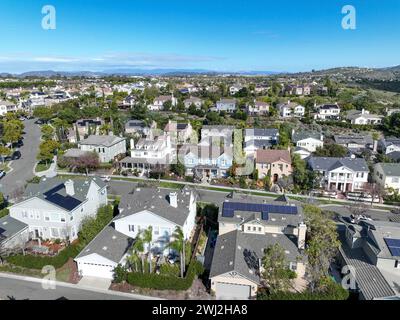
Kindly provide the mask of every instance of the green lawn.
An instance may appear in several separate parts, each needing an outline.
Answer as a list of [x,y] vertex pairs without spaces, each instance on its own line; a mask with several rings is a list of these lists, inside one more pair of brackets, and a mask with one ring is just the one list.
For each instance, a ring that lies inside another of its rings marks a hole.
[[48,164],[44,163],[38,163],[35,168],[35,172],[41,172],[45,171],[49,169],[51,164],[49,162]]

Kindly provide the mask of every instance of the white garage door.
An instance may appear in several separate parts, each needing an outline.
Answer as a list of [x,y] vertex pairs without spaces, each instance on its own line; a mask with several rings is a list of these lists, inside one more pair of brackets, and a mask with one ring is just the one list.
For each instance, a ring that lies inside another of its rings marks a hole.
[[109,279],[113,279],[113,272],[114,266],[97,265],[86,263],[79,263],[78,266],[78,270],[81,274],[82,276],[99,277]]
[[235,284],[218,282],[216,285],[216,295],[217,299],[220,299],[225,300],[227,299],[232,300],[246,300],[250,298],[251,292],[251,287],[247,285],[239,285]]

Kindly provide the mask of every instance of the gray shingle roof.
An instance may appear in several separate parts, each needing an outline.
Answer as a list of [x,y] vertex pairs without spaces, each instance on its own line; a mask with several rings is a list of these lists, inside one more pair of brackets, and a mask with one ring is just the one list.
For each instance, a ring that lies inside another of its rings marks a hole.
[[339,232],[342,245],[339,250],[341,255],[343,258],[346,265],[353,266],[355,269],[355,279],[358,287],[365,299],[370,300],[376,298],[390,297],[396,294],[384,277],[380,271],[375,265],[371,264],[368,258],[361,248],[350,249],[346,242],[344,232]]
[[398,163],[379,163],[386,176],[400,176],[400,164]]
[[263,129],[259,128],[254,128],[256,129],[245,129],[245,136],[260,136],[271,137],[275,137],[279,136],[279,130],[274,128],[267,128]]
[[133,194],[128,194],[128,196],[122,198],[118,208],[123,209],[121,213],[116,219],[120,219],[130,215],[133,215],[142,211],[145,210],[149,211],[159,216],[180,226],[183,226],[189,214],[190,195],[192,191],[188,188],[185,188],[180,191],[176,191],[178,199],[178,207],[176,208],[172,207],[169,202],[169,195],[171,191],[170,189],[155,188],[137,188],[133,190]]
[[121,138],[116,136],[102,135],[90,135],[88,138],[83,140],[78,143],[81,145],[89,145],[102,146],[109,147],[115,144],[125,140],[125,138]]
[[28,184],[22,199],[26,200],[32,197],[37,197],[61,208],[65,210],[70,211],[79,206],[82,202],[86,201],[86,197],[90,186],[90,182],[93,181],[100,189],[106,186],[104,182],[99,177],[95,177],[86,179],[77,179],[73,180],[75,193],[73,197],[66,194],[65,186],[64,183],[69,179],[63,179],[56,177],[54,178],[46,178],[41,180],[39,184],[32,183]]
[[76,258],[81,258],[89,255],[95,253],[108,259],[118,264],[127,252],[132,245],[135,240],[115,230],[112,223],[111,223],[99,233],[80,253]]
[[311,157],[308,159],[308,163],[312,170],[325,171],[330,171],[341,166],[344,166],[354,171],[358,171],[369,172],[368,166],[365,160],[361,158],[348,158],[326,157]]
[[264,251],[267,247],[277,243],[285,250],[287,262],[296,262],[297,257],[301,255],[295,243],[295,237],[291,238],[287,235],[283,234],[248,234],[238,230],[218,236],[216,244],[210,273],[210,277],[213,277],[234,271],[256,283],[260,283],[259,266],[259,259],[263,259]]
[[294,132],[292,136],[292,140],[294,143],[298,143],[297,142],[305,139],[312,138],[317,140],[321,140],[322,133],[317,132],[313,131],[296,131],[298,132]]
[[2,218],[0,218],[0,242],[17,234],[23,230],[28,227],[28,225],[7,215]]

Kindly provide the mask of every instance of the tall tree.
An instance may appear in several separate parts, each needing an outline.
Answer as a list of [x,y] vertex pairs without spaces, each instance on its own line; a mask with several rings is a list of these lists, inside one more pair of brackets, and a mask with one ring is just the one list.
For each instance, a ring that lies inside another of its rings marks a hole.
[[181,278],[185,277],[184,276],[186,264],[186,259],[185,254],[186,248],[184,235],[182,230],[180,227],[176,227],[176,228],[172,236],[173,240],[169,244],[169,248],[170,248],[176,252],[179,253],[180,259],[180,266]]
[[336,229],[336,226],[333,220],[329,219],[329,217],[323,214],[320,208],[310,205],[305,205],[304,210],[306,219],[307,231],[307,246],[305,251],[308,259],[308,274],[310,282],[310,290],[313,292],[319,289],[321,282],[329,276],[329,267],[337,253],[340,243]]
[[148,253],[149,271],[151,274],[152,272],[152,241],[153,241],[152,237],[153,233],[153,229],[152,226],[149,226],[148,228],[143,231],[143,240],[147,245]]
[[263,277],[267,284],[269,291],[273,293],[280,291],[285,291],[289,289],[292,279],[296,278],[296,273],[291,270],[290,269],[287,261],[286,261],[284,249],[277,243],[266,248],[264,252],[264,256],[262,260],[263,272]]

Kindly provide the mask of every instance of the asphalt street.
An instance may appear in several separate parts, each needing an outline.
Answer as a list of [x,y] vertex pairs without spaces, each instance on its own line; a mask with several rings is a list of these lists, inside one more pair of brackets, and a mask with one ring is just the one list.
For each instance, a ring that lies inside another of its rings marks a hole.
[[[228,199],[227,197],[230,193],[223,191],[213,191],[201,189],[197,189],[199,197],[199,202],[213,203],[218,206],[221,205],[224,200]],[[137,184],[138,183],[126,181],[111,181],[109,184],[109,194],[123,196],[128,198],[130,193],[136,188]],[[368,209],[365,213],[375,220],[379,220],[388,221],[391,215],[390,211],[384,210],[372,209]],[[332,211],[337,213],[343,216],[350,216],[351,213],[346,205],[320,205],[321,209]],[[260,197],[269,201],[273,201],[275,198],[268,197]],[[254,197],[258,198],[259,196],[249,196],[254,198]]]
[[15,192],[23,187],[26,183],[26,181],[32,179],[34,176],[33,170],[37,161],[36,159],[41,136],[40,127],[36,124],[34,119],[24,121],[25,128],[24,132],[23,146],[19,149],[21,153],[21,158],[12,162],[11,166],[13,170],[0,180],[0,191],[6,196],[12,197]]
[[56,285],[55,289],[44,289],[41,283],[25,280],[11,279],[0,275],[0,300],[57,300],[61,299],[76,300],[136,300],[136,298],[109,293],[96,292],[78,288],[73,288],[60,285]]

